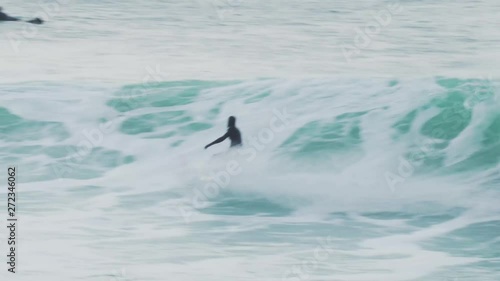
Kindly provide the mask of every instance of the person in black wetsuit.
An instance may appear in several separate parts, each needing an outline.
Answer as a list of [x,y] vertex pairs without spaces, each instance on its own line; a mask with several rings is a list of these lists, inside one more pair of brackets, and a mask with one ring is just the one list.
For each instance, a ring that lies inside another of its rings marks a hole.
[[217,139],[211,143],[205,146],[205,149],[213,145],[221,142],[228,138],[228,136],[231,141],[231,147],[237,147],[242,145],[241,137],[241,133],[240,132],[236,127],[235,125],[236,119],[234,116],[230,116],[228,120],[228,129],[225,135]]

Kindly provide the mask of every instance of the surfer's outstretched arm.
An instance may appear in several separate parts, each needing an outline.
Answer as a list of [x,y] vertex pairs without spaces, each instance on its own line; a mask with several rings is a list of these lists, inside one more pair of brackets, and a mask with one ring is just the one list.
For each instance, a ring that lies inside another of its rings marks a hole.
[[229,133],[227,133],[221,137],[217,139],[211,143],[205,146],[205,150],[206,149],[211,146],[215,144],[219,143],[225,140],[225,139],[229,137]]

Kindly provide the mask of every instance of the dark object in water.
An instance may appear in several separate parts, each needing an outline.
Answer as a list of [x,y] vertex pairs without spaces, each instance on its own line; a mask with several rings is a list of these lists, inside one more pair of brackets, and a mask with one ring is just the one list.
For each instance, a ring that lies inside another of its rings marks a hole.
[[28,23],[37,24],[43,24],[44,22],[43,20],[39,18],[37,18],[27,21]]
[[[1,6],[0,9],[0,22],[3,21],[21,21],[21,19],[14,17],[12,17],[8,15],[1,10],[3,10]],[[25,22],[28,22],[26,23],[39,24],[43,24],[44,21],[42,19],[38,18],[34,18],[34,19]]]
[[234,116],[230,116],[228,120],[228,129],[225,135],[217,139],[211,143],[205,146],[205,149],[213,145],[221,142],[228,138],[231,140],[231,147],[238,147],[242,145],[241,137],[241,133],[240,132],[236,127],[235,125],[236,119]]

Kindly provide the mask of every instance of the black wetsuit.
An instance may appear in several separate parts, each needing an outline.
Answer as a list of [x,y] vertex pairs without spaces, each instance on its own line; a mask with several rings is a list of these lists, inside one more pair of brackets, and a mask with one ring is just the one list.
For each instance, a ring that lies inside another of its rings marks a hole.
[[214,141],[206,146],[205,145],[205,149],[213,145],[221,142],[228,138],[231,140],[231,147],[235,147],[243,145],[241,139],[241,135],[240,131],[234,126],[230,126],[232,127],[228,127],[226,134],[219,138]]

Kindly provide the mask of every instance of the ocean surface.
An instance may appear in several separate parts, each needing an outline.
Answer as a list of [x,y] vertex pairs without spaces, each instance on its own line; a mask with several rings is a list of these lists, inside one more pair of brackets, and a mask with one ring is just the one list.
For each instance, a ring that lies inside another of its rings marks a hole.
[[[5,218],[0,225],[1,280],[83,281],[182,280],[230,281],[243,280],[307,281],[499,281],[500,277],[500,101],[499,85],[500,2],[491,0],[463,1],[304,0],[300,1],[220,0],[165,1],[58,0],[4,0],[1,4],[8,14],[25,18],[42,17],[47,23],[37,26],[24,23],[0,23],[0,210]],[[7,271],[7,166],[18,167],[18,259],[16,275]],[[228,150],[228,141],[205,150],[204,146],[225,133],[228,116],[235,115],[245,143],[241,149]]]

